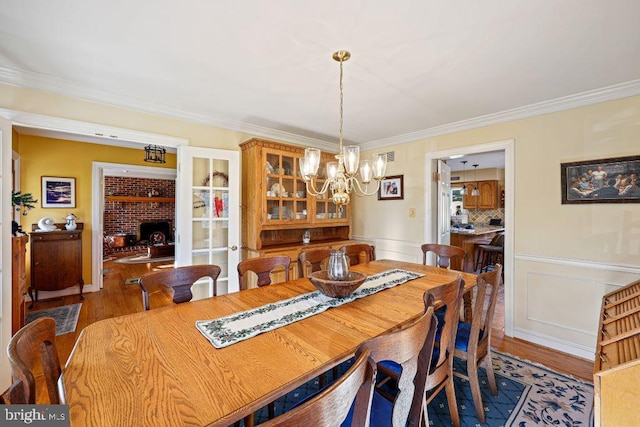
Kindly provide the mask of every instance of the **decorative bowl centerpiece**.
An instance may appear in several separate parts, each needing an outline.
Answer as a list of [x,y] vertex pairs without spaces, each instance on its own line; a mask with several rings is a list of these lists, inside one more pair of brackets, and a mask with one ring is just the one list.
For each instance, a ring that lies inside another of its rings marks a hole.
[[309,274],[308,278],[315,287],[323,294],[332,298],[339,298],[348,296],[356,290],[365,280],[367,276],[365,273],[354,271],[348,271],[348,279],[344,280],[333,280],[329,278],[327,271],[322,271],[317,271]]

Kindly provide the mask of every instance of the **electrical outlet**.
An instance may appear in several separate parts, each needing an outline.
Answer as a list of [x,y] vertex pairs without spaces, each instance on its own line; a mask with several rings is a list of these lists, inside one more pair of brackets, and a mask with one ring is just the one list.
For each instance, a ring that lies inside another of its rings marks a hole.
[[409,218],[415,218],[416,216],[416,209],[414,208],[409,208]]

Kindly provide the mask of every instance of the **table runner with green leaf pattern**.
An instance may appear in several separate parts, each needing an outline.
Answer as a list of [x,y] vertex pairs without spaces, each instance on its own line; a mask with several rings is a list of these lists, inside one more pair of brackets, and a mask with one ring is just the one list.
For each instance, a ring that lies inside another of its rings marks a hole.
[[196,321],[196,328],[217,348],[223,348],[265,332],[273,330],[320,313],[330,308],[339,306],[420,277],[425,275],[401,269],[392,269],[369,276],[361,286],[349,296],[341,298],[332,298],[316,291],[248,310],[231,314],[217,319]]

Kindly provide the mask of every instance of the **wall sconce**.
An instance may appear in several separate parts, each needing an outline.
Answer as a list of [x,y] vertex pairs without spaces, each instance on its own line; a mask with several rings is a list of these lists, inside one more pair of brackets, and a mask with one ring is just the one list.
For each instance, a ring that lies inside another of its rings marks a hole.
[[149,145],[144,148],[145,153],[145,157],[144,161],[152,163],[162,163],[162,164],[166,163],[165,157],[166,151],[164,148],[156,145]]

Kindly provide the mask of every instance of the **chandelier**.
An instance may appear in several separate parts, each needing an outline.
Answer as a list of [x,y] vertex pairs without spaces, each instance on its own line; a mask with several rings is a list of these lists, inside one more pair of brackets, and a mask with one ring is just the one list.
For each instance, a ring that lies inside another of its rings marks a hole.
[[[326,180],[322,183],[322,187],[318,190],[318,171],[321,155],[320,150],[315,148],[305,148],[305,157],[299,158],[300,173],[305,182],[307,191],[311,195],[316,197],[327,193],[335,205],[341,206],[349,204],[351,193],[361,196],[377,194],[381,181],[384,177],[387,163],[386,153],[375,153],[372,160],[360,160],[360,148],[354,145],[343,147],[343,63],[349,59],[351,55],[349,51],[339,50],[333,54],[333,59],[340,63],[340,113],[339,150],[335,157],[337,161],[326,163]],[[368,188],[373,179],[374,188]],[[359,171],[359,181],[357,176]]]

